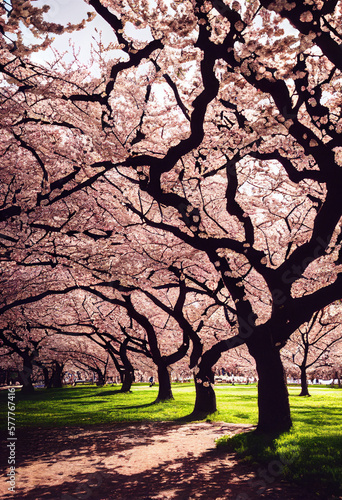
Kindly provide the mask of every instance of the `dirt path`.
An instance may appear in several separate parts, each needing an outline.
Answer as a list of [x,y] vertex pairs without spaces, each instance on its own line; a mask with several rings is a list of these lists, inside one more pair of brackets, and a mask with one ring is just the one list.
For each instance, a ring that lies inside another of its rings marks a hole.
[[[8,484],[5,475],[0,480],[0,498],[16,498],[23,500],[39,500],[43,499],[62,500],[88,499],[93,500],[148,500],[163,499],[192,500],[198,499],[209,500],[250,500],[254,499],[285,500],[312,500],[312,497],[283,482],[280,476],[276,479],[266,471],[237,462],[234,455],[220,452],[215,449],[215,439],[220,436],[248,430],[250,426],[221,423],[188,423],[182,425],[163,422],[129,425],[106,425],[99,427],[44,430],[33,430],[17,433],[16,452],[16,490],[15,494],[7,492]],[[6,457],[2,451],[2,466]]]

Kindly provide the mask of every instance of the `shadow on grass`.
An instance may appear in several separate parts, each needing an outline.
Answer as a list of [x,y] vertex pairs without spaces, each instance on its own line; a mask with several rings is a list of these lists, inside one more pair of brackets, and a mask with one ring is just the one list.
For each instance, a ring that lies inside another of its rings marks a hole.
[[218,449],[227,450],[225,451],[237,453],[241,458],[255,460],[262,462],[266,462],[274,457],[276,446],[275,442],[281,434],[280,433],[268,434],[260,434],[255,430],[247,432],[230,437],[226,436],[218,440],[217,445]]
[[269,470],[271,464],[277,464],[285,478],[307,488],[312,494],[314,498],[321,498],[325,500],[342,498],[342,436],[336,433],[331,435],[298,435],[295,431],[279,434],[260,434],[254,431],[250,431],[232,436],[226,436],[217,440],[217,446],[220,450],[234,453],[245,462],[261,464]]
[[75,401],[67,401],[69,400],[63,401],[63,406],[68,405],[74,405],[74,407],[77,403],[77,406],[82,406],[97,405],[103,403],[108,403],[108,400],[103,399],[99,400],[98,399],[93,401],[88,400],[84,401],[78,401],[76,404]]
[[[317,426],[321,421],[325,426],[329,425],[333,425],[340,416],[342,411],[342,407],[332,408],[330,407],[314,408],[314,410],[311,408],[307,408],[304,406],[297,406],[294,420],[300,421],[306,425],[313,426]],[[328,423],[331,422],[331,424]]]
[[[101,395],[101,392],[94,394],[89,394],[88,390],[89,391],[93,391],[99,389],[94,386],[92,387],[87,387],[86,389],[88,393],[80,392],[79,388],[67,387],[69,388],[47,388],[37,389],[31,393],[24,393],[19,390],[16,391],[15,395],[16,401],[48,401],[52,400],[56,401],[70,400],[81,399],[95,395],[96,396]],[[0,402],[2,398],[5,401],[7,398],[7,393],[3,394],[0,394]]]
[[160,404],[169,404],[175,401],[174,400],[174,399],[159,400],[158,398],[153,401],[152,402],[140,405],[130,406],[119,406],[120,410],[123,409],[137,409],[149,407]]
[[209,414],[206,412],[194,412],[194,411],[188,415],[179,418],[175,420],[176,422],[181,423],[193,422],[197,421],[201,421],[206,420],[204,421],[210,422],[212,421],[214,416],[218,414],[220,412],[217,412]]
[[153,402],[140,405],[130,406],[120,406],[117,408],[121,410],[132,409],[138,409],[150,407],[155,405],[159,402],[154,401]]
[[110,396],[118,394],[128,394],[123,392],[119,389],[114,389],[116,390],[112,390],[102,391],[96,394],[93,394],[92,397],[97,397]]
[[289,449],[291,444],[297,452],[295,459],[288,467],[291,478],[309,487],[323,492],[327,495],[338,495],[336,498],[342,499],[342,436],[332,431],[331,435],[300,436],[295,443],[289,442]]

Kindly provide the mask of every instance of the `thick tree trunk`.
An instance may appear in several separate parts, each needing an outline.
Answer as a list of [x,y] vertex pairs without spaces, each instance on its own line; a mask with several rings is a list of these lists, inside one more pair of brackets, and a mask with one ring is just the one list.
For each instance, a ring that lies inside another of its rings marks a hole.
[[49,376],[49,372],[47,367],[43,367],[42,370],[43,370],[44,378],[44,384],[45,388],[51,388],[51,380]]
[[131,386],[135,379],[133,366],[127,356],[127,346],[130,339],[125,339],[123,343],[121,344],[119,352],[120,358],[123,364],[124,369],[122,370],[120,374],[122,377],[122,386],[119,392],[130,392]]
[[167,400],[174,399],[173,397],[171,385],[171,380],[170,376],[169,367],[166,365],[162,363],[161,362],[158,366],[158,375],[159,389],[157,399],[157,401],[165,401]]
[[104,375],[101,370],[102,369],[97,368],[96,371],[96,372],[98,376],[98,380],[96,384],[98,386],[103,386],[105,383],[105,379]]
[[125,375],[125,371],[121,366],[118,371],[119,372],[120,382],[122,384],[124,383]]
[[258,386],[258,397],[259,419],[257,428],[257,432],[264,433],[279,433],[284,432],[290,429],[292,425],[287,387],[284,370],[280,356],[279,349],[273,345],[271,339],[266,339],[254,346],[251,352],[255,360],[259,379]]
[[122,382],[122,386],[120,390],[120,392],[130,392],[132,384],[134,380],[134,373],[133,369],[124,369],[126,370],[122,370],[120,374]]
[[54,388],[61,388],[63,384],[62,385],[63,366],[64,365],[61,365],[57,362],[55,362],[55,366],[53,370],[52,377],[52,384]]
[[192,414],[199,414],[204,416],[209,415],[217,411],[216,398],[214,387],[214,375],[211,364],[205,362],[203,357],[200,363],[198,373],[194,376],[195,381],[196,397],[194,409]]
[[310,396],[308,389],[307,377],[306,370],[305,366],[301,366],[301,394],[300,392],[299,396]]
[[19,377],[21,384],[22,382],[22,387],[21,391],[25,393],[30,393],[34,392],[34,388],[32,382],[32,375],[33,367],[31,359],[28,357],[24,357],[23,360],[23,370],[19,372]]

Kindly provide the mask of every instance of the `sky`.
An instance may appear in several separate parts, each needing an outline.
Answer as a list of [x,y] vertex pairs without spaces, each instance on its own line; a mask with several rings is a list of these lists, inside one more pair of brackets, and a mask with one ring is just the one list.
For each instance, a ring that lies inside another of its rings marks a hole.
[[[96,33],[95,29],[102,34],[102,41],[105,46],[112,42],[117,41],[110,26],[97,14],[95,18],[92,22],[86,24],[86,29],[72,33],[66,33],[62,35],[55,35],[55,39],[52,46],[60,52],[70,52],[69,40],[71,40],[80,51],[79,57],[80,61],[87,63],[89,58],[90,48],[93,36],[100,37]],[[34,0],[34,4],[38,7],[45,5],[50,5],[50,10],[44,17],[45,21],[58,23],[65,25],[69,22],[76,24],[87,18],[87,12],[94,12],[93,8],[82,0]],[[138,30],[131,23],[127,23],[126,30],[129,35],[137,39],[144,41],[148,41],[152,38],[149,28]],[[52,51],[49,49],[46,51],[38,52],[32,55],[33,61],[39,63],[53,59]],[[37,43],[37,40],[32,36],[26,40],[31,43]],[[72,56],[66,55],[66,60],[70,60]]]
[[[66,54],[65,61],[69,62],[72,58],[72,54],[69,42],[71,40],[79,50],[79,60],[85,64],[89,61],[90,47],[94,35],[98,40],[99,36],[98,33],[102,33],[102,41],[105,47],[112,42],[117,41],[111,28],[100,16],[96,15],[95,19],[91,22],[86,24],[86,29],[72,33],[66,33],[62,35],[56,35],[52,46],[60,52],[67,52],[71,55]],[[70,22],[76,24],[87,18],[87,12],[94,12],[93,8],[82,0],[32,0],[34,5],[38,7],[45,5],[50,6],[50,11],[44,15],[45,21],[59,23],[64,25]],[[131,23],[127,23],[125,27],[127,34],[134,38],[144,41],[152,41],[152,36],[149,28],[137,30]],[[33,54],[32,58],[34,62],[41,64],[54,59],[51,49]],[[33,37],[29,30],[22,27],[24,33],[26,33],[26,43],[37,43],[37,39]],[[284,26],[286,33],[296,32],[286,20]],[[111,53],[111,57],[118,57],[119,51],[116,53]],[[99,32],[96,33],[95,29]]]

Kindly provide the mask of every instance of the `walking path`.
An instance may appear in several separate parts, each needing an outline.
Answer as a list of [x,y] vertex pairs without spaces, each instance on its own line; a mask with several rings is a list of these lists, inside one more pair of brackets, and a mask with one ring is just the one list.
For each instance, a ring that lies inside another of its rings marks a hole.
[[284,500],[313,500],[311,496],[282,481],[281,476],[276,478],[265,469],[238,462],[233,455],[218,451],[215,447],[215,439],[222,435],[233,434],[253,428],[246,425],[207,422],[179,424],[165,422],[140,424],[117,424],[84,428],[36,429],[17,432],[16,459],[16,494],[7,492],[8,485],[4,475],[0,480],[1,499],[17,498],[21,500],[72,500],[79,499],[102,500],[165,500],[169,499],[186,500],[251,500],[255,499]]

